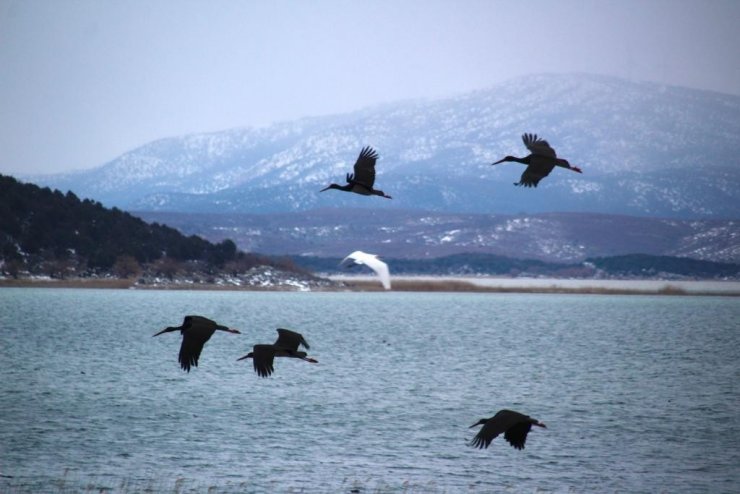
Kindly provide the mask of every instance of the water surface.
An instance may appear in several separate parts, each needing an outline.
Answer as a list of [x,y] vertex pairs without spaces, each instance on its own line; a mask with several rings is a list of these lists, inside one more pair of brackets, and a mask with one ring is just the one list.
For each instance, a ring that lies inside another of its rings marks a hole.
[[[288,293],[0,288],[0,473],[14,478],[0,480],[0,492],[139,492],[146,489],[169,492],[424,492],[737,492],[740,487],[740,337],[737,298],[579,295],[410,293]],[[524,451],[516,451],[500,438],[482,452],[465,445],[475,434],[468,426],[502,408],[514,408],[544,421],[549,428],[531,431]],[[319,364],[279,360],[272,378],[259,379],[249,363],[235,361],[256,343],[275,341],[275,327],[289,327],[304,333]],[[179,334],[150,335],[192,313],[204,315],[241,330],[243,335],[217,334],[206,345],[198,367],[188,374],[178,369]]]

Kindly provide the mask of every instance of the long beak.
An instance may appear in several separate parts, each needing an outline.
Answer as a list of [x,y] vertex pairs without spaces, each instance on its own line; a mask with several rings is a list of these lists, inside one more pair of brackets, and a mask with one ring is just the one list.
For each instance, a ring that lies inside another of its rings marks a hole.
[[241,334],[239,330],[234,328],[229,328],[228,326],[220,325],[216,325],[217,329],[220,330],[236,334]]
[[308,357],[304,357],[303,360],[304,360],[311,363],[318,363],[318,361],[312,358]]
[[582,173],[582,170],[578,167],[572,167],[570,168],[573,172],[574,171],[578,173]]
[[481,423],[480,421],[478,422],[477,422],[469,427],[469,428],[473,428],[482,424]]
[[501,163],[505,161],[505,159],[502,159],[498,161],[491,164],[492,165],[500,164]]
[[161,331],[151,336],[157,336],[166,332],[167,332],[167,329],[165,329]]
[[237,361],[243,360],[249,358],[249,355],[244,355],[246,356],[243,356],[237,359]]
[[327,187],[319,191],[320,192],[322,192],[327,190],[331,187],[329,186],[327,186]]
[[543,428],[547,428],[547,426],[543,423],[539,422],[534,425],[536,425]]

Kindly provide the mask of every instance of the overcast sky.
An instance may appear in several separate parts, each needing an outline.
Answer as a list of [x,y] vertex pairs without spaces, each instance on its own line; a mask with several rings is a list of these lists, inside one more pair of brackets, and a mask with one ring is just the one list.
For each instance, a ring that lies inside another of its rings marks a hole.
[[515,77],[541,72],[586,72],[740,94],[740,0],[660,0],[444,1],[422,0],[356,1],[0,0],[0,174],[47,173],[96,167],[133,148],[159,138],[242,126],[261,125],[307,116],[345,112],[388,101],[446,96],[487,87]]

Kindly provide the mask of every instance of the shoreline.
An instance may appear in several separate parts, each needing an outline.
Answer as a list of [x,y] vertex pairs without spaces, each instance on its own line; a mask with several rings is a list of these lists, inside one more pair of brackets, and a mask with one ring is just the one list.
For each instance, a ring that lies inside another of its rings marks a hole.
[[[391,292],[516,293],[634,295],[740,296],[740,282],[708,280],[602,280],[584,279],[469,277],[398,276],[393,278]],[[267,286],[196,283],[166,283],[154,285],[139,285],[132,279],[0,279],[0,288],[20,288],[24,287],[53,288],[160,290],[256,291],[352,292],[385,292],[379,282],[373,276],[329,276],[336,286],[300,287],[293,285],[271,285]]]

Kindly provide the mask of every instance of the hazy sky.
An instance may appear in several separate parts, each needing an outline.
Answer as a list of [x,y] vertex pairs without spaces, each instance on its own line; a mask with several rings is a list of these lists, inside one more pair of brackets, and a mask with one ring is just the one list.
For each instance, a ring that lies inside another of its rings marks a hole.
[[0,0],[0,174],[45,173],[98,166],[127,151],[158,138],[349,111],[392,100],[454,95],[534,72],[589,72],[740,94],[740,0],[623,0],[481,1],[451,0],[327,1],[41,0]]

